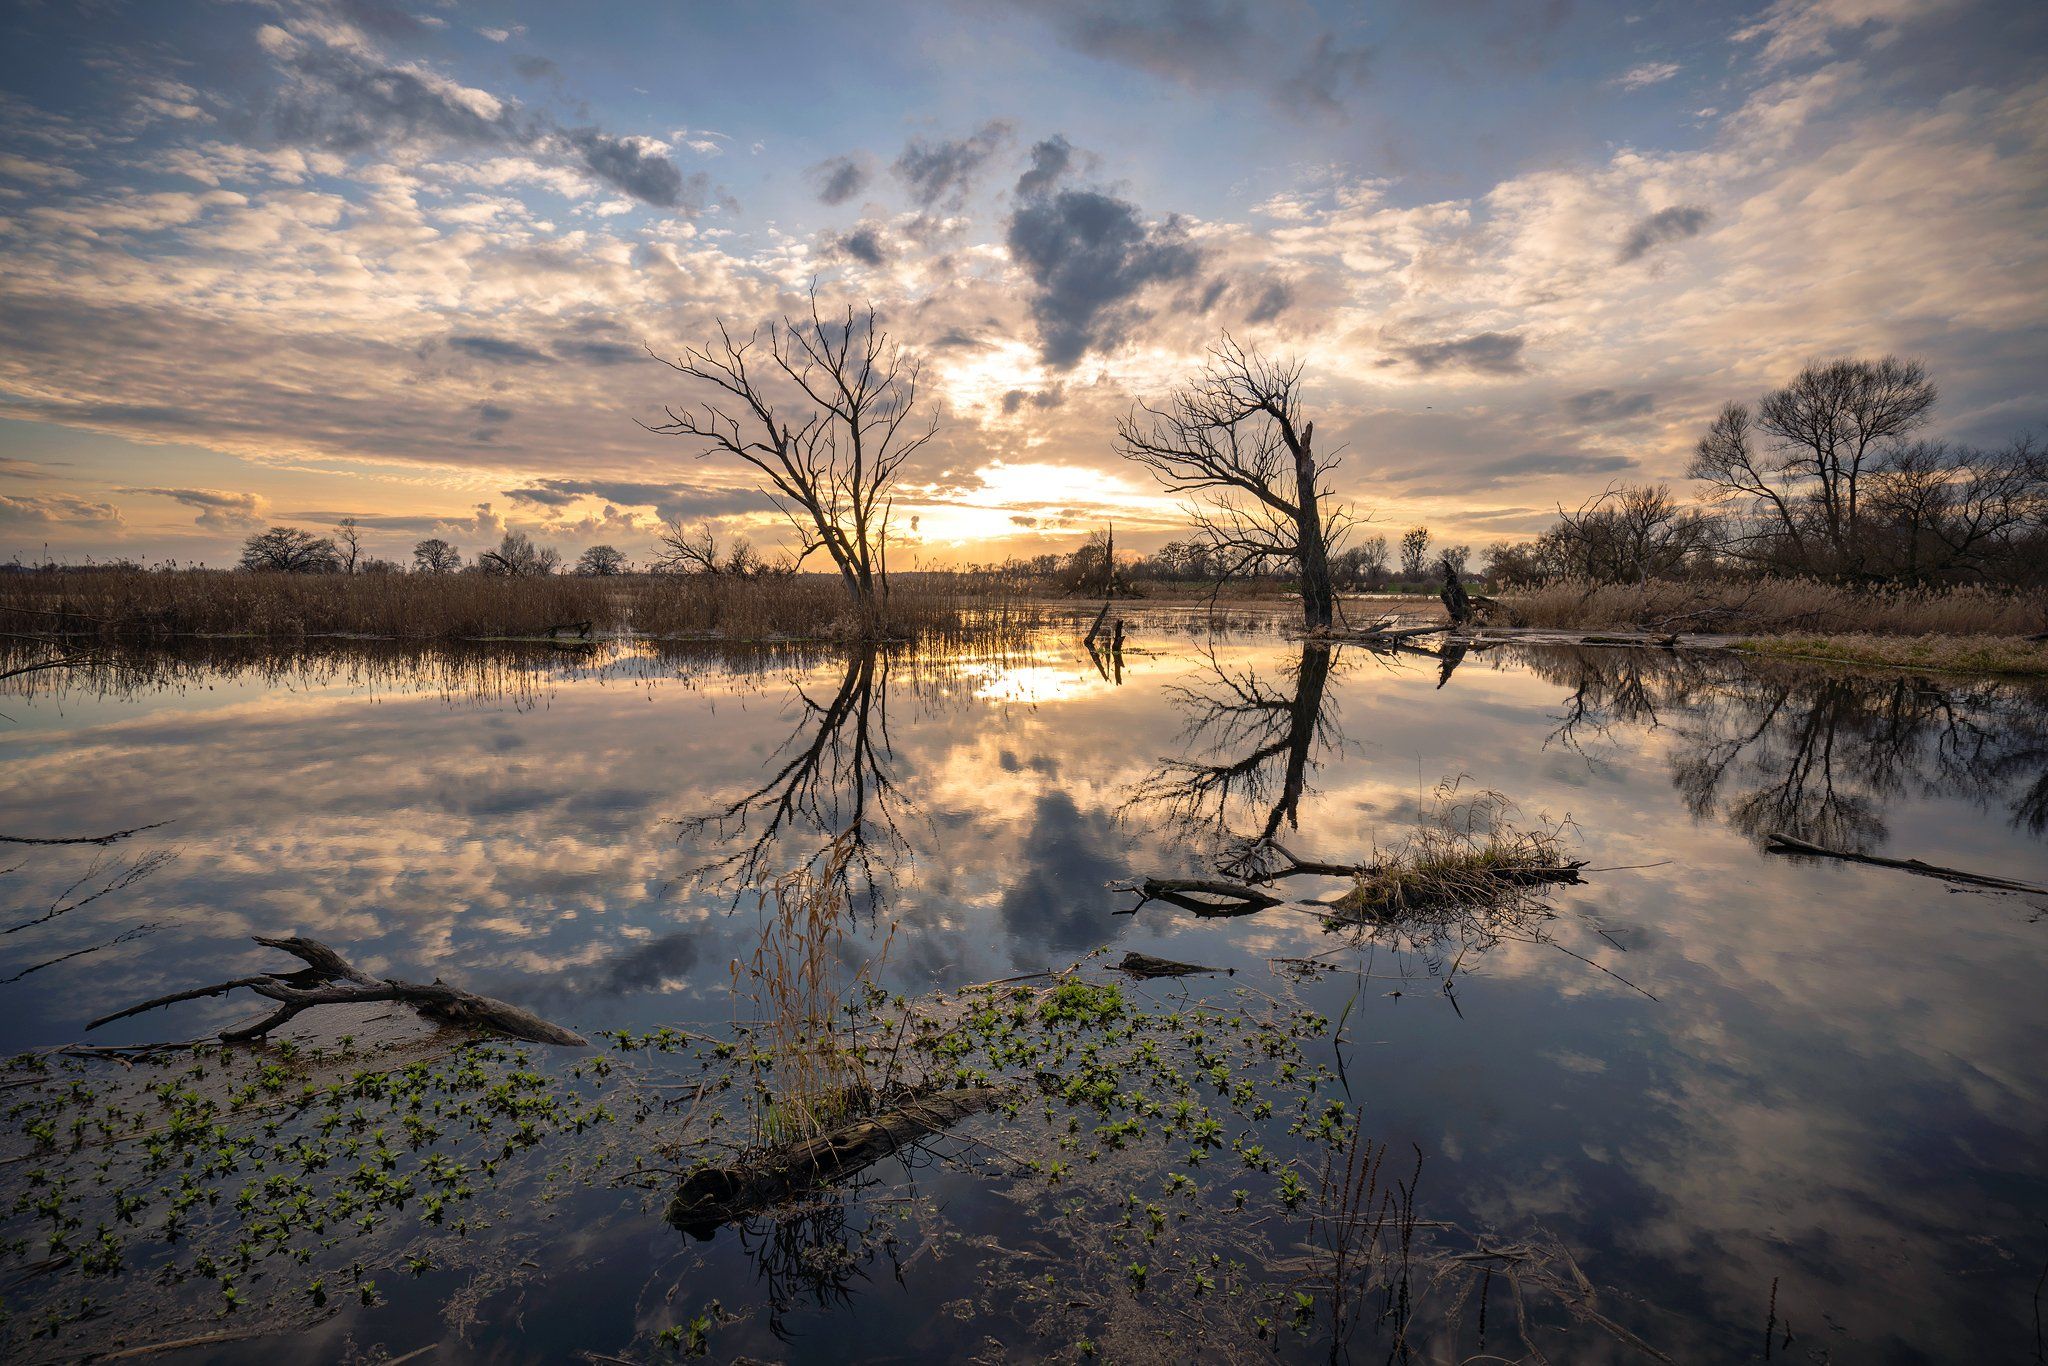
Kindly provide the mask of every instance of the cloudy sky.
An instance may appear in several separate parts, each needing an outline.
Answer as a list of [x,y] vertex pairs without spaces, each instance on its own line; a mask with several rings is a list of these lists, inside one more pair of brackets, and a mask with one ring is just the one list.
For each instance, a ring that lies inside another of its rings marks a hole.
[[707,519],[772,543],[775,517],[740,470],[640,428],[683,390],[642,348],[673,352],[726,320],[743,329],[819,292],[878,303],[895,335],[923,356],[942,435],[919,456],[897,505],[928,564],[1064,549],[1110,518],[1130,545],[1157,545],[1181,523],[1173,501],[1111,450],[1115,415],[1174,384],[1221,333],[1305,361],[1320,441],[1346,445],[1337,488],[1386,531],[1424,522],[1452,541],[1513,539],[1615,480],[1681,480],[1688,450],[1712,412],[1823,355],[1901,351],[1927,360],[1941,384],[1940,434],[1987,443],[2048,426],[2048,8],[2037,0],[1473,1],[1324,5],[1305,0],[1071,0],[529,4],[432,0],[15,0],[0,17],[0,555],[227,561],[251,527],[358,517],[374,551],[398,557],[427,533],[473,548],[516,526],[571,553],[601,539],[642,557],[659,518]]

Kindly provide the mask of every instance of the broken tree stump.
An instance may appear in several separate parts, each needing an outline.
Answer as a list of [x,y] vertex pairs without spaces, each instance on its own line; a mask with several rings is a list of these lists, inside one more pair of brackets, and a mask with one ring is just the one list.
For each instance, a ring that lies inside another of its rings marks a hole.
[[171,1004],[226,994],[244,987],[279,1004],[277,1009],[257,1022],[223,1030],[218,1038],[231,1043],[263,1037],[304,1011],[322,1005],[391,1001],[405,1003],[438,1023],[484,1030],[523,1041],[569,1047],[586,1047],[584,1038],[514,1005],[439,982],[420,984],[394,979],[373,979],[352,966],[340,953],[318,941],[298,936],[282,937],[254,936],[256,942],[293,954],[308,966],[296,972],[253,975],[161,996],[93,1020],[87,1030]]

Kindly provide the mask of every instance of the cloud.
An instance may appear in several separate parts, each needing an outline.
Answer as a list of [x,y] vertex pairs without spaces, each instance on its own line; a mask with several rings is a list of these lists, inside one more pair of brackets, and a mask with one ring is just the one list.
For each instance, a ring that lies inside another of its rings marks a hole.
[[1135,205],[1097,191],[1070,190],[1022,204],[1008,220],[1007,243],[1011,256],[1038,288],[1030,304],[1046,365],[1068,368],[1089,351],[1114,347],[1136,319],[1129,305],[1141,291],[1152,284],[1188,279],[1198,271],[1203,255],[1175,219],[1156,226],[1140,220]]
[[[1057,408],[1064,401],[1064,392],[1058,385],[1049,388],[1037,390],[1012,389],[1002,394],[1001,409],[1005,415],[1014,415],[1026,404],[1041,410]],[[1035,517],[1030,524],[1036,525]]]
[[1906,23],[1955,5],[1960,0],[1777,0],[1755,21],[1732,34],[1733,42],[1748,44],[1763,40],[1758,60],[1765,70],[1804,58],[1823,57],[1833,52],[1838,35],[1849,32],[1863,32],[1873,44],[1889,41]]
[[1640,220],[1631,226],[1618,251],[1618,261],[1623,263],[1634,262],[1660,244],[1688,239],[1699,234],[1712,219],[1712,213],[1704,207],[1680,205],[1663,209]]
[[920,137],[910,140],[891,168],[916,203],[928,209],[936,205],[956,206],[963,203],[983,165],[1012,137],[1013,127],[1007,120],[991,120],[967,138],[932,140]]
[[859,194],[872,179],[872,171],[865,159],[842,154],[814,164],[805,173],[821,202],[833,206],[842,204]]
[[1030,166],[1016,183],[1015,192],[1021,199],[1045,194],[1070,169],[1074,153],[1073,147],[1063,135],[1056,134],[1035,144],[1030,151]]
[[121,493],[164,497],[200,511],[194,525],[211,530],[230,531],[260,524],[264,517],[265,500],[256,494],[189,488],[138,488],[122,488]]
[[1562,405],[1567,416],[1582,424],[1612,422],[1648,414],[1655,406],[1654,396],[1648,393],[1636,393],[1625,397],[1611,389],[1599,388],[1567,396]]
[[662,519],[691,521],[757,511],[765,505],[765,500],[751,489],[713,487],[608,479],[549,478],[538,479],[528,486],[505,491],[513,500],[553,508],[569,506],[586,496],[625,508],[651,508]]
[[[1543,477],[1613,475],[1635,468],[1636,461],[1626,456],[1604,456],[1565,452],[1528,452],[1523,454],[1461,466],[1448,462],[1413,468],[1384,476],[1391,483],[1411,485],[1405,492],[1417,497],[1455,497]],[[1424,485],[1428,479],[1442,482]]]
[[61,494],[45,495],[0,495],[0,524],[17,525],[69,525],[115,527],[123,523],[122,513],[113,504],[89,500],[75,495]]
[[1667,61],[1638,64],[1615,79],[1614,84],[1625,90],[1634,91],[1668,80],[1677,74],[1682,69],[1679,64]]
[[306,39],[271,25],[259,30],[258,41],[289,77],[272,102],[269,116],[283,138],[349,153],[393,142],[442,140],[477,145],[507,144],[525,141],[516,123],[517,107],[480,89],[466,87],[419,64],[387,62],[366,48]]
[[1259,324],[1275,320],[1289,307],[1293,300],[1292,288],[1285,281],[1271,281],[1261,289],[1244,316],[1247,323]]
[[699,174],[686,179],[667,157],[663,145],[647,137],[614,135],[596,127],[561,128],[546,114],[527,114],[517,102],[456,81],[423,64],[388,60],[364,44],[326,40],[326,36],[267,25],[259,30],[259,43],[286,75],[269,108],[270,123],[283,140],[345,153],[363,152],[390,145],[443,143],[567,156],[599,181],[648,204],[699,212],[709,193],[709,179]]
[[830,240],[830,248],[869,266],[880,266],[888,260],[888,252],[877,224],[862,223],[853,230]]
[[1314,10],[1236,0],[1020,0],[1020,7],[1042,17],[1065,47],[1169,80],[1206,95],[1225,87],[1255,90],[1280,109],[1295,116],[1334,113],[1368,78],[1373,50],[1343,43],[1331,32],[1312,23]]
[[1458,339],[1396,347],[1395,352],[1425,374],[1447,369],[1463,369],[1482,374],[1507,375],[1522,373],[1525,369],[1521,357],[1525,339],[1519,334],[1488,331]]
[[448,347],[470,357],[494,362],[522,364],[545,363],[552,359],[549,355],[524,343],[508,338],[482,334],[456,334],[447,338],[444,344]]
[[594,127],[568,131],[564,136],[576,150],[585,168],[604,182],[637,199],[657,206],[701,211],[709,194],[709,177],[700,172],[685,178],[656,141],[638,136],[611,136]]

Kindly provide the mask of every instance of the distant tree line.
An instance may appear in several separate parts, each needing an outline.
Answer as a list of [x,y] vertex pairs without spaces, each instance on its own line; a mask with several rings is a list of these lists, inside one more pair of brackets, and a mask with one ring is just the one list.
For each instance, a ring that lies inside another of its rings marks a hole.
[[2025,587],[2048,585],[2048,452],[2029,434],[1992,449],[1918,439],[1938,399],[1937,386],[1920,363],[1888,356],[1878,360],[1844,359],[1808,365],[1787,385],[1764,394],[1755,404],[1729,403],[1698,442],[1687,473],[1705,486],[1704,501],[1688,507],[1663,484],[1614,487],[1567,513],[1530,543],[1495,545],[1487,553],[1483,574],[1501,585],[1570,578],[1602,582],[1636,582],[1698,574],[1811,576],[1846,582],[1932,586],[1975,583]]

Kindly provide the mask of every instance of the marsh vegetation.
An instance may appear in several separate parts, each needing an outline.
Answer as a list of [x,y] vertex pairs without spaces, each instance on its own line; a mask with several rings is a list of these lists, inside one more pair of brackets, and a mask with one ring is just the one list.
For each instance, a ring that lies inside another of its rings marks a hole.
[[[2043,1174],[2032,1139],[2048,1104],[2026,1065],[2042,923],[2036,895],[1770,852],[1778,835],[1883,858],[1921,856],[2040,886],[2048,703],[2028,684],[1683,651],[1408,638],[1354,645],[1238,629],[1132,606],[1119,658],[1090,657],[1084,626],[854,647],[788,640],[760,648],[640,637],[518,642],[92,639],[86,660],[9,678],[0,882],[24,909],[6,928],[4,1339],[11,1360],[175,1346],[221,1361],[305,1355],[840,1359],[857,1340],[954,1357],[997,1335],[1015,1352],[1060,1359],[1749,1360],[1762,1353],[1988,1355],[2028,1342]],[[581,1035],[589,1048],[521,1042],[399,999],[325,1002],[230,1045],[251,1004],[230,992],[85,1028],[128,1005],[214,983],[280,980],[251,926],[332,944],[358,987],[441,980]],[[1829,1136],[1754,1161],[1757,1127]],[[1904,1014],[1952,1022],[1939,1049],[1890,1026]],[[1229,916],[1204,912],[1221,885],[1247,898]],[[1145,882],[1213,890],[1143,900]],[[1955,1057],[1996,1083],[1958,1088]]]

